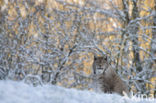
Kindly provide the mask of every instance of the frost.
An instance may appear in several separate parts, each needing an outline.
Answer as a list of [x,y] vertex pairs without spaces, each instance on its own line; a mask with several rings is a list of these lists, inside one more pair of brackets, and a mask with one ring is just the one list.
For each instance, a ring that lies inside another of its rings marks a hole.
[[[82,89],[93,89],[89,87],[91,83],[92,67],[93,56],[97,55],[101,56],[108,55],[111,62],[111,66],[116,69],[119,75],[127,84],[130,90],[135,89],[134,91],[149,94],[153,91],[146,87],[147,83],[156,85],[149,80],[154,76],[155,66],[156,37],[155,12],[149,6],[149,10],[142,9],[147,6],[138,0],[122,0],[119,6],[114,1],[116,0],[81,0],[77,3],[67,2],[67,0],[55,0],[47,3],[46,0],[23,0],[19,2],[21,0],[4,0],[4,4],[1,8],[0,13],[0,79],[4,80],[8,79],[12,80],[23,81],[33,85],[56,84],[54,85],[60,84],[65,87],[70,87],[70,88],[78,86]],[[22,12],[20,7],[24,8],[27,17],[21,17]],[[48,9],[46,4],[58,7]],[[147,12],[146,15],[135,15],[140,13],[140,12]],[[13,10],[15,15],[11,16]],[[84,73],[85,69],[88,73]]]
[[38,86],[36,87],[30,86],[22,82],[4,81],[0,81],[0,94],[1,102],[4,103],[109,103],[107,102],[112,103],[155,103],[156,101],[156,100],[152,99],[146,100],[148,99],[140,99],[136,97],[132,97],[131,99],[127,97],[123,97],[116,94],[102,94],[89,91],[82,91],[74,89],[67,89],[62,87],[50,85]]

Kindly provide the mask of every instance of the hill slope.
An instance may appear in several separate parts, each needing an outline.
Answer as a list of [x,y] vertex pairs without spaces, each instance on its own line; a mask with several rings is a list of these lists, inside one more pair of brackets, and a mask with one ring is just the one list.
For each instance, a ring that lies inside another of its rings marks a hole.
[[126,99],[116,94],[100,94],[88,91],[82,91],[74,89],[67,89],[62,87],[49,85],[34,87],[28,85],[22,82],[6,81],[0,81],[0,103],[154,103],[154,102],[156,103],[156,101],[153,100],[151,101],[144,100],[136,101],[133,99]]

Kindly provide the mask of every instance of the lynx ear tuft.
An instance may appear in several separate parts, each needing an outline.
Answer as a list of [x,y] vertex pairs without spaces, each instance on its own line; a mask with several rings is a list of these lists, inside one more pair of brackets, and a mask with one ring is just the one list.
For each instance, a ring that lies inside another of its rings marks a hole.
[[107,60],[107,56],[104,56],[103,58],[106,62]]
[[94,54],[94,60],[97,60],[97,58]]
[[107,60],[107,56],[103,59]]

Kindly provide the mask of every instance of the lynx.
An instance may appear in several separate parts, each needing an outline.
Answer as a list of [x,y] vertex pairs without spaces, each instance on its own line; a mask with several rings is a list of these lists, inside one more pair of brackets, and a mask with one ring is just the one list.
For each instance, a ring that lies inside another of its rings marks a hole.
[[96,91],[99,91],[107,93],[117,93],[121,95],[125,95],[122,93],[126,93],[128,95],[129,93],[126,85],[117,74],[112,68],[108,59],[107,56],[103,57],[98,57],[94,56],[93,69],[94,76],[94,80],[93,80],[96,85]]

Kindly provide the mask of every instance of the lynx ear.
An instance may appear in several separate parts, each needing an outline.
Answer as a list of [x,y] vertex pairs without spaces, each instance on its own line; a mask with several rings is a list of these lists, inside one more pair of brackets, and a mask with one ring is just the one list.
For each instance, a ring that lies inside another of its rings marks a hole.
[[97,60],[97,56],[94,55],[94,60]]
[[104,56],[103,59],[107,61],[107,56]]

